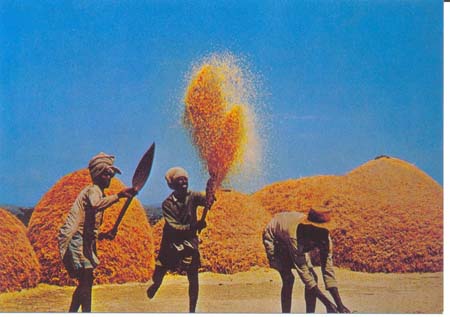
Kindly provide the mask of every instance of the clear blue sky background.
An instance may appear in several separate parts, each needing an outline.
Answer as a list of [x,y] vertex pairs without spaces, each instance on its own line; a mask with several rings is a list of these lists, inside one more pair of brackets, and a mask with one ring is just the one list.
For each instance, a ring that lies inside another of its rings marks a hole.
[[381,154],[394,156],[414,164],[442,184],[443,180],[443,55],[443,34],[442,1],[418,0],[412,1],[66,1],[1,1],[0,9],[0,203],[32,206],[64,175],[85,167],[91,156],[101,151],[117,155],[116,163],[124,170],[120,179],[129,186],[135,166],[144,152],[154,140],[157,145],[155,161],[150,179],[138,197],[145,204],[158,204],[170,193],[162,177],[169,167],[181,164],[191,173],[191,189],[203,190],[206,178],[190,140],[179,121],[187,75],[193,64],[212,53],[229,52],[245,60],[245,64],[257,77],[257,97],[254,105],[265,127],[265,173],[246,186],[248,192],[256,191],[264,185],[281,180],[321,174],[342,175]]

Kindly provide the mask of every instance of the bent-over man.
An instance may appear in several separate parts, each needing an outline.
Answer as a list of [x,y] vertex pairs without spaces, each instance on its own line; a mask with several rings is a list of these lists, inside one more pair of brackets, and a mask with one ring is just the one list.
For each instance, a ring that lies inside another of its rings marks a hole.
[[[276,214],[263,231],[263,241],[270,266],[279,272],[282,280],[281,299],[282,312],[287,313],[291,311],[292,292],[294,281],[292,269],[296,270],[305,286],[306,313],[315,313],[316,297],[325,305],[327,312],[336,313],[350,313],[349,309],[344,306],[339,294],[332,261],[332,243],[329,232],[333,223],[330,216],[330,212],[320,208],[311,208],[308,213],[294,212],[283,212]],[[325,287],[331,294],[335,302],[331,302],[319,288],[317,284],[318,278],[314,270],[309,254],[314,248],[318,248],[320,252],[321,269]]]

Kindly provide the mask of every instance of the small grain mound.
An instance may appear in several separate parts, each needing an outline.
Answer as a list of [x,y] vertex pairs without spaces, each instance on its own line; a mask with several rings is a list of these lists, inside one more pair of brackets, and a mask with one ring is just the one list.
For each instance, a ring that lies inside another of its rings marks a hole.
[[[114,241],[104,240],[97,242],[98,255],[101,263],[95,270],[95,284],[116,283],[123,283],[133,281],[145,282],[150,278],[154,267],[154,255],[152,231],[146,217],[145,211],[140,202],[135,198],[129,207],[119,227],[118,233]],[[45,194],[37,205],[30,220],[28,231],[28,236],[35,250],[42,267],[42,282],[59,285],[73,285],[75,281],[70,279],[61,262],[57,242],[57,236],[75,199],[83,188],[92,182],[88,170],[84,169],[67,175],[60,180]],[[112,228],[125,201],[124,199],[105,210],[101,232],[105,232]],[[104,191],[106,195],[116,193],[125,187],[118,179],[113,178],[110,187]]]
[[39,263],[35,253],[26,235],[26,229],[22,222],[6,210],[0,209],[0,217],[2,220],[0,224],[0,292],[5,292],[18,291],[22,289],[36,287],[39,281],[41,272]]
[[443,270],[443,191],[441,186],[418,168],[404,161],[388,157],[380,157],[366,163],[343,176],[318,176],[276,183],[265,187],[253,195],[272,214],[287,210],[296,210],[305,211],[313,205],[320,204],[325,205],[332,211],[338,225],[332,232],[334,244],[334,261],[337,266],[365,272],[438,272]]

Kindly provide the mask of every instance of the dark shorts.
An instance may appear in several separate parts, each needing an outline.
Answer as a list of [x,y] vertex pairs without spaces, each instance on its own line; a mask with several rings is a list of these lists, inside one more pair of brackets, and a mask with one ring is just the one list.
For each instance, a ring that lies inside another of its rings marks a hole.
[[[270,267],[275,269],[279,271],[285,271],[290,270],[295,268],[294,259],[295,256],[292,245],[290,247],[287,243],[289,242],[282,241],[272,237],[268,232],[264,231],[262,237],[263,242]],[[309,254],[305,252],[305,257],[307,266],[311,269],[313,269]]]
[[270,267],[275,269],[279,271],[289,270],[294,268],[294,263],[290,254],[288,247],[282,243],[275,240],[264,240],[264,243],[266,251],[267,259],[268,257]]
[[63,263],[66,270],[71,278],[77,278],[81,267],[74,261],[74,258],[72,252],[68,249],[65,254],[63,258]]
[[157,260],[156,265],[165,267],[170,270],[185,270],[198,269],[200,266],[200,256],[197,244],[192,243],[188,240],[186,240],[179,242],[164,241],[163,239]]

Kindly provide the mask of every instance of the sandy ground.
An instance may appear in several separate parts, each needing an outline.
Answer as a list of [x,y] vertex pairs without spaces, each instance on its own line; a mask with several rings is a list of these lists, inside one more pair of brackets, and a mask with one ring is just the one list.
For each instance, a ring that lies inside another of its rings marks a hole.
[[[443,313],[443,273],[373,274],[336,269],[340,292],[345,305],[353,311],[359,313]],[[200,291],[197,311],[212,313],[280,313],[280,280],[277,272],[269,269],[257,269],[252,271],[230,275],[207,273],[200,273]],[[148,285],[143,283],[130,283],[119,285],[104,285],[94,286],[92,311],[97,312],[188,312],[187,280],[186,276],[168,275],[153,300],[148,299],[145,292]],[[10,293],[0,294],[0,312],[65,312],[69,306],[74,287],[61,287],[42,284],[33,289]],[[303,297],[303,285],[297,277],[294,287],[292,312],[301,313],[306,312]],[[324,306],[318,303],[316,312],[325,313]]]

